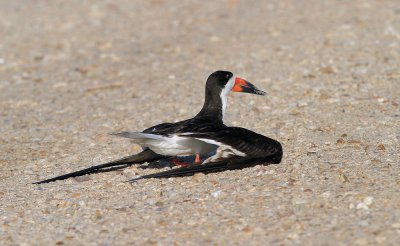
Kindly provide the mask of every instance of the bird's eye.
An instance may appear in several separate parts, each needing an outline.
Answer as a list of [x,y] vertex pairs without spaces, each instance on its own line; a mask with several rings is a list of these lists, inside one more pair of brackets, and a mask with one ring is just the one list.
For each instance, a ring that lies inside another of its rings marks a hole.
[[228,74],[226,76],[227,79],[230,79],[231,76]]

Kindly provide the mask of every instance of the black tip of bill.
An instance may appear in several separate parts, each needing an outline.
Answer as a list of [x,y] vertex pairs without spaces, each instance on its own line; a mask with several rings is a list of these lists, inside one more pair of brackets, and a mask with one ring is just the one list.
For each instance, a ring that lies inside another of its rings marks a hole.
[[262,95],[262,96],[266,94],[266,92],[259,90],[257,87],[250,83],[248,83],[244,86],[242,86],[242,92],[247,93],[255,94],[258,95]]
[[254,92],[254,94],[261,95],[263,96],[266,95],[266,92],[256,89]]

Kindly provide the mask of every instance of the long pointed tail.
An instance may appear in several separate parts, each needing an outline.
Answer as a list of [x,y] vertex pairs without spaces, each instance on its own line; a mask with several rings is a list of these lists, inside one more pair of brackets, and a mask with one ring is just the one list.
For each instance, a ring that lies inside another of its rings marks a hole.
[[39,184],[53,182],[59,180],[69,179],[68,178],[81,176],[89,174],[102,172],[106,172],[123,168],[130,166],[134,164],[139,164],[141,163],[155,161],[160,159],[167,158],[165,156],[159,155],[148,148],[140,153],[122,158],[114,161],[102,164],[89,167],[84,169],[69,173],[33,183],[34,184]]

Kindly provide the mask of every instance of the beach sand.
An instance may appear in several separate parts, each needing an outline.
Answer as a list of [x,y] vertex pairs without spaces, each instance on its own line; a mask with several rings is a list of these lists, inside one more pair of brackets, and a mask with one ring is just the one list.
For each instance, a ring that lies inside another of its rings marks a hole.
[[[0,217],[0,245],[7,245],[315,245],[396,245],[400,240],[400,170],[399,161],[400,139],[400,6],[397,1],[208,1],[153,0],[149,1],[14,1],[0,0]],[[219,69],[232,71],[268,93],[265,97],[231,92],[229,97],[226,119],[228,125],[244,127],[280,141],[285,149],[281,164],[179,178],[142,180],[132,184],[123,182],[136,176],[170,169],[142,169],[135,166],[119,171],[97,174],[40,185],[30,184],[35,181],[116,159],[140,151],[140,147],[124,139],[113,137],[108,134],[124,130],[139,131],[158,123],[178,121],[192,117],[200,110],[203,103],[205,81],[209,74]]]

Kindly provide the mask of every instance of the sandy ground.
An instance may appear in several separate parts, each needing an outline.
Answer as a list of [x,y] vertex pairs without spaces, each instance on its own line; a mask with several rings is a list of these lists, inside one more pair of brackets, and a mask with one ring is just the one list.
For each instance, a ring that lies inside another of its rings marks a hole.
[[[399,166],[400,132],[400,5],[398,1],[208,1],[171,1],[163,0],[141,1],[14,1],[0,0],[0,223],[0,245],[124,245],[129,244],[176,245],[266,245],[394,245],[400,241],[400,170]],[[123,130],[140,130],[158,123],[192,117],[202,106],[205,80],[210,73],[219,69],[231,70],[269,92],[266,97],[243,94],[230,94],[227,116],[227,124],[245,127],[280,141],[284,147],[284,159],[280,165],[261,166],[207,175],[159,180],[143,180],[131,185],[123,182],[137,175],[161,171],[157,169],[141,169],[137,167],[42,185],[32,185],[31,182],[121,157],[139,151],[139,147],[123,139],[111,137],[108,133]]]

